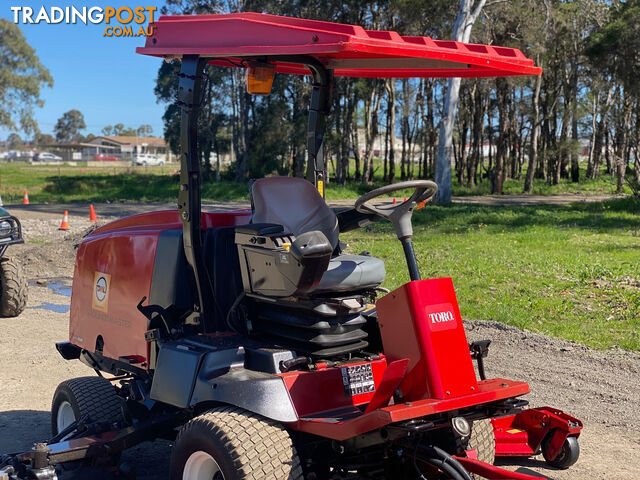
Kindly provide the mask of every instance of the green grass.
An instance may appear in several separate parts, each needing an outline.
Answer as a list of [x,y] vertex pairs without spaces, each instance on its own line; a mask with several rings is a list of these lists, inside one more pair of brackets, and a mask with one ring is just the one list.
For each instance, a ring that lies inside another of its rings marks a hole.
[[[32,203],[47,203],[125,201],[159,201],[172,202],[177,199],[178,179],[175,173],[176,165],[148,168],[141,167],[131,168],[97,168],[61,166],[43,166],[19,164],[2,164],[0,168],[0,194],[5,203],[14,203],[22,201],[23,191],[27,189]],[[563,179],[559,185],[551,186],[537,178],[534,184],[534,194],[586,193],[615,193],[615,179],[603,174],[599,179],[586,181],[583,174],[581,183],[575,184]],[[219,183],[212,181],[203,183],[203,200],[248,200],[248,186],[225,180]],[[373,184],[349,181],[346,185],[328,184],[326,188],[327,200],[354,199],[372,189],[383,185],[382,170],[378,167]],[[472,189],[453,183],[453,195],[470,195],[489,194],[490,183],[486,181]],[[522,193],[522,181],[506,180],[504,187],[505,194]],[[397,192],[398,198],[407,195],[411,192]]]
[[[619,347],[640,351],[640,204],[630,198],[595,204],[576,204],[564,207],[550,206],[522,207],[431,206],[414,214],[415,235],[414,242],[423,278],[453,277],[463,317],[470,319],[495,320],[513,326],[572,340],[597,348]],[[409,280],[402,249],[389,224],[380,222],[369,228],[370,232],[356,231],[343,236],[354,252],[367,250],[384,259],[387,267],[386,287],[392,289]]]
[[[10,164],[0,167],[0,194],[5,204],[18,203],[22,200],[24,189],[28,191],[31,203],[101,202],[130,201],[134,202],[159,201],[175,202],[177,198],[179,181],[175,171],[175,166],[155,167],[115,168],[86,168],[63,166],[33,166]],[[211,182],[205,183],[203,187],[203,199],[229,200],[248,199],[248,186],[233,182],[225,181],[218,184]]]
[[[558,185],[550,185],[545,181],[541,179],[534,179],[534,183],[532,193],[540,195],[575,194],[614,194],[616,191],[616,178],[603,173],[599,178],[591,180],[585,178],[585,170],[581,169],[579,183],[574,183],[567,179],[561,179]],[[484,182],[472,188],[455,183],[452,187],[453,195],[463,196],[472,195],[490,195],[490,182],[484,180]],[[523,194],[524,177],[520,180],[509,179],[504,182],[503,189],[504,195]],[[630,189],[625,184],[624,189],[624,193],[631,193]]]

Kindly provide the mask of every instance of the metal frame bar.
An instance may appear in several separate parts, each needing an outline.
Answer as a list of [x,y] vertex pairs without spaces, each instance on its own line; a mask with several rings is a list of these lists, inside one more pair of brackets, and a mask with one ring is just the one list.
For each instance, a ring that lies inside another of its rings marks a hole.
[[324,199],[325,191],[324,184],[326,173],[323,144],[323,139],[326,120],[330,110],[333,81],[333,71],[327,69],[318,61],[312,57],[306,57],[305,62],[312,74],[313,86],[309,111],[307,134],[307,148],[308,154],[307,179],[313,182]]
[[201,172],[197,141],[198,121],[203,76],[206,59],[193,55],[185,55],[182,60],[179,76],[178,97],[178,104],[181,110],[181,124],[180,135],[181,153],[180,160],[181,164],[179,193],[178,198],[178,209],[183,226],[183,242],[186,259],[193,273],[198,302],[194,307],[201,327],[205,333],[210,330],[206,320],[208,315],[212,314],[213,310],[211,306],[213,292],[209,291],[211,285],[208,273],[203,263],[202,248],[201,213]]
[[14,237],[13,230],[17,231],[17,236],[6,241],[6,239],[0,241],[0,257],[3,257],[6,250],[9,245],[18,244],[24,243],[21,224],[17,217],[11,215],[9,216],[1,217],[0,221],[8,221],[9,223],[13,223],[13,225],[11,237]]

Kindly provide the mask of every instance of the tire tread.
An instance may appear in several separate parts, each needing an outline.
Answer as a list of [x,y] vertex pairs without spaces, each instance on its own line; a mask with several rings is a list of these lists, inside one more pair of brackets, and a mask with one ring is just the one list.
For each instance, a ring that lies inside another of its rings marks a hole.
[[[469,447],[476,449],[477,455],[477,459],[488,464],[493,464],[495,460],[495,437],[493,431],[493,426],[490,420],[491,419],[473,420],[471,435],[469,441]],[[479,480],[485,478],[472,473],[472,478]]]
[[26,278],[20,265],[13,259],[7,257],[0,259],[0,316],[5,317],[15,317],[21,314],[25,307],[27,302],[28,292],[28,286]]
[[[71,392],[79,408],[81,417],[85,416],[89,417],[92,422],[107,422],[114,423],[123,420],[122,404],[111,382],[102,377],[95,377],[81,377],[68,380],[61,382],[56,391],[57,395],[59,389],[66,389]],[[52,428],[54,435],[56,429],[54,418],[52,418]],[[54,398],[52,402],[52,414],[54,408],[55,400],[57,396],[54,393]]]
[[267,479],[290,480],[302,480],[302,470],[296,450],[287,431],[277,423],[231,405],[213,409],[193,419],[182,427],[176,439],[177,445],[181,438],[191,430],[195,428],[208,430],[211,436],[218,438],[225,447],[233,463],[238,479],[247,480],[262,480]]

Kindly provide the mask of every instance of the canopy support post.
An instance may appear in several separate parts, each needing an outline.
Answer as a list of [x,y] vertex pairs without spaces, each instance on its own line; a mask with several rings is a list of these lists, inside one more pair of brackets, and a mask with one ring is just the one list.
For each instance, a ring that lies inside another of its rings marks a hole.
[[199,324],[204,333],[210,330],[206,322],[207,315],[212,315],[213,311],[210,307],[212,292],[208,292],[211,284],[206,270],[203,263],[202,248],[201,205],[201,172],[197,141],[197,126],[201,96],[202,79],[206,60],[196,55],[184,55],[182,61],[179,75],[178,96],[178,102],[181,112],[180,139],[181,151],[180,161],[181,165],[178,201],[178,209],[183,226],[183,241],[185,256],[192,272],[198,298],[194,305],[194,316],[186,323]]
[[324,130],[327,117],[330,111],[333,80],[333,71],[327,69],[318,61],[306,63],[312,74],[313,87],[309,111],[307,134],[307,148],[308,154],[307,179],[314,184],[324,199],[325,196],[325,182],[326,168],[324,156],[323,141]]

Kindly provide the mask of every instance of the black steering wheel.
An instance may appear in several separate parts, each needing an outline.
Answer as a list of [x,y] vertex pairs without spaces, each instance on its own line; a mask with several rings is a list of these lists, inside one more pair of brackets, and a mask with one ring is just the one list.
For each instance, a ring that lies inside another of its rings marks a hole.
[[[409,238],[413,235],[411,220],[413,210],[417,205],[426,201],[435,195],[438,189],[436,182],[425,180],[411,180],[387,185],[373,190],[359,197],[356,201],[354,206],[357,212],[368,214],[375,214],[390,221],[394,226],[397,235],[399,239]],[[386,194],[414,187],[414,193],[405,201],[395,204],[390,203],[381,205],[372,205],[367,202]]]

